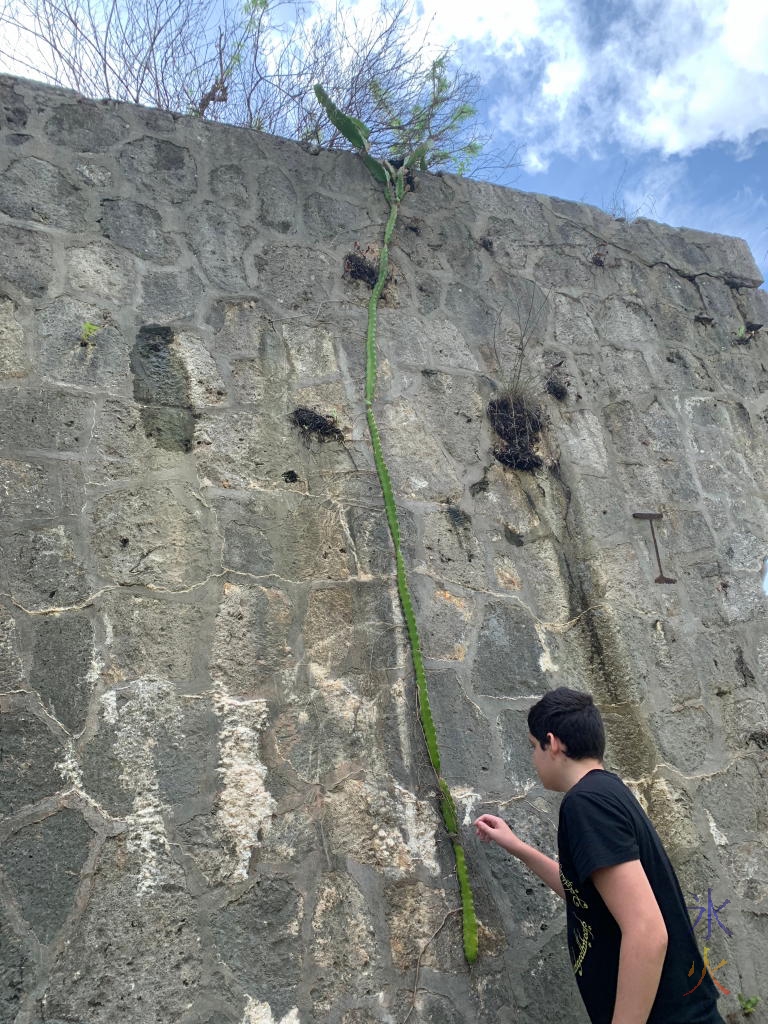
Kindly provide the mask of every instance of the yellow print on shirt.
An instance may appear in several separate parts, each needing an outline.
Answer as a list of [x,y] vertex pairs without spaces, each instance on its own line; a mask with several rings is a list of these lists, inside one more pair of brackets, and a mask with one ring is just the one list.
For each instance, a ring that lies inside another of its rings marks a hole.
[[578,975],[582,975],[582,967],[588,951],[591,946],[591,940],[593,936],[593,932],[592,927],[577,917],[576,920],[581,928],[581,933],[577,934],[577,929],[574,929],[574,937],[577,944],[577,955],[572,958],[574,974]]
[[565,892],[570,896],[575,907],[580,908],[588,909],[588,904],[580,897],[578,889],[568,880],[561,869],[559,873],[560,880]]

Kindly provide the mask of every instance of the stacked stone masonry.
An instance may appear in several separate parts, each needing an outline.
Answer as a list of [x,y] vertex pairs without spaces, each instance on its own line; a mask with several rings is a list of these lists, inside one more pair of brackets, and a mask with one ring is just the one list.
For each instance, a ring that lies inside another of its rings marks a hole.
[[[517,863],[475,841],[469,821],[483,810],[504,813],[524,838],[553,853],[559,799],[536,784],[526,743],[526,709],[557,684],[590,689],[605,709],[611,766],[630,781],[666,840],[686,892],[725,906],[708,942],[731,1020],[741,1019],[736,994],[768,996],[768,602],[760,577],[768,546],[768,329],[768,306],[754,262],[742,241],[640,221],[624,223],[590,207],[446,176],[418,176],[395,233],[392,276],[379,320],[378,420],[399,508],[446,777],[457,797],[480,924],[480,959],[470,971],[463,961],[455,870],[416,716],[411,666],[395,589],[392,552],[366,430],[362,395],[368,286],[343,271],[353,246],[375,254],[387,209],[382,194],[353,155],[309,152],[281,139],[126,105],[86,102],[71,93],[4,77],[0,91],[0,1021],[18,1024],[439,1024],[585,1022],[566,955],[562,904]],[[534,473],[501,465],[486,408],[516,374],[521,327],[527,336],[520,376],[546,412]],[[330,438],[316,439],[290,421],[297,408],[331,418]],[[634,512],[662,512],[655,528],[669,585],[660,584],[649,527]]]

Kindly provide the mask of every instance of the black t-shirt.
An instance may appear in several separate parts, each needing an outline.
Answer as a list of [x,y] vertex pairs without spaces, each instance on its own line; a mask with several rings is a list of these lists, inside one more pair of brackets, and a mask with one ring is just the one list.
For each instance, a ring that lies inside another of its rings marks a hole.
[[566,793],[560,808],[558,840],[561,880],[566,894],[568,947],[576,979],[592,1024],[611,1024],[617,986],[621,932],[589,876],[598,869],[640,859],[667,927],[668,945],[657,994],[647,1024],[723,1024],[716,1007],[717,991],[708,973],[693,992],[705,968],[693,934],[685,902],[679,883],[654,827],[629,789],[616,775],[596,768],[588,773]]

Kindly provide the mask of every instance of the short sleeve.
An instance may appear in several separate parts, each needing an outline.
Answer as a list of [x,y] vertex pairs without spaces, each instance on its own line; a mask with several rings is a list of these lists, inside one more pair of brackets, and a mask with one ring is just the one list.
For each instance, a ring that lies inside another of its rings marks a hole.
[[619,803],[604,795],[592,793],[576,793],[568,795],[561,808],[561,816],[567,830],[569,849],[579,885],[596,870],[633,860],[639,859],[639,848],[632,818],[627,809]]

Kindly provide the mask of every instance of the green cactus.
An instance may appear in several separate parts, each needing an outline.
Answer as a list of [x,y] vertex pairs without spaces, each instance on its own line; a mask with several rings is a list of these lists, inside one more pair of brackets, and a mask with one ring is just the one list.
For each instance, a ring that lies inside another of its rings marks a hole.
[[425,141],[403,159],[403,165],[396,169],[388,161],[376,159],[369,154],[368,128],[356,119],[343,114],[334,104],[320,85],[315,85],[315,94],[332,122],[355,147],[375,180],[385,186],[384,191],[390,208],[379,258],[378,275],[369,299],[366,347],[365,407],[375,464],[382,491],[387,519],[395,554],[397,588],[409,642],[416,683],[420,721],[430,762],[441,794],[440,807],[441,817],[452,842],[462,905],[464,956],[470,965],[476,961],[478,931],[473,898],[464,851],[458,841],[459,826],[456,805],[449,788],[441,773],[441,763],[437,736],[430,705],[420,639],[412,602],[401,544],[401,533],[390,475],[385,461],[373,408],[377,374],[377,351],[376,347],[378,304],[387,280],[389,265],[389,247],[405,191],[405,174],[412,165],[426,170],[430,141]]

